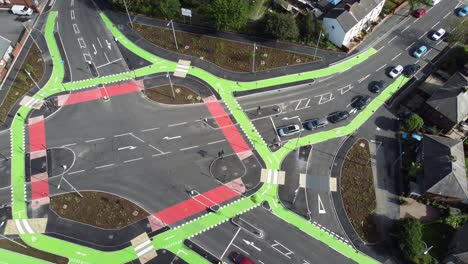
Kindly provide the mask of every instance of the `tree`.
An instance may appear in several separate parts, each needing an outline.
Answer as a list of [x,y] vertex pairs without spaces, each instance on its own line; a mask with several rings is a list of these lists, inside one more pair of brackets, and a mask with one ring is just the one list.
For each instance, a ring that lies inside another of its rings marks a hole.
[[399,243],[400,250],[401,250],[405,259],[412,263],[419,264],[425,264],[434,263],[433,258],[429,255],[423,253],[425,249],[422,239],[422,225],[420,221],[416,219],[409,218],[401,220],[400,224]]
[[407,117],[403,122],[404,126],[405,129],[411,132],[413,132],[417,131],[423,127],[424,123],[423,119],[417,114],[413,113]]
[[468,44],[468,21],[459,17],[452,16],[447,20],[447,24],[446,28],[448,33],[448,41],[452,44],[459,43],[464,44]]
[[264,19],[264,34],[268,35],[275,38],[280,39],[294,40],[298,38],[299,35],[299,31],[296,23],[294,17],[288,14],[283,14],[267,12]]
[[302,19],[300,26],[300,32],[301,38],[304,42],[309,43],[313,42],[318,41],[319,36],[320,32],[323,32],[323,26],[320,20],[311,12],[307,16]]
[[246,0],[213,0],[210,5],[208,9],[208,15],[213,22],[217,30],[238,30],[247,23],[248,15],[248,5]]
[[180,4],[179,0],[159,0],[156,9],[159,14],[160,15],[167,18],[175,18],[180,16],[181,14]]

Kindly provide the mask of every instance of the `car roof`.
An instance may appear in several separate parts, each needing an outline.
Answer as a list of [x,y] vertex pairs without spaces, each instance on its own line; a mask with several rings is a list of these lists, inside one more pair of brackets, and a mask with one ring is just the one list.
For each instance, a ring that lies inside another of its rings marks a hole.
[[423,45],[418,48],[421,50],[427,50],[427,46]]
[[403,66],[402,65],[398,65],[393,69],[399,69],[397,70],[402,69],[403,69]]

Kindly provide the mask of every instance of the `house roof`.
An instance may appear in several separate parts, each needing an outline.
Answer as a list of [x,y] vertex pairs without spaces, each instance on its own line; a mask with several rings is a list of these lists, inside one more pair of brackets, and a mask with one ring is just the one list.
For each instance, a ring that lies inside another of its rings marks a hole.
[[454,263],[468,263],[468,223],[465,223],[464,225],[457,229],[453,236],[453,237],[449,246],[449,257],[446,259],[444,263],[448,263],[446,262],[451,261]]
[[439,89],[427,100],[427,103],[433,108],[450,120],[455,123],[459,123],[460,121],[464,120],[468,112],[468,91],[464,88],[468,86],[468,77],[459,72],[457,72]]
[[1,36],[0,37],[0,57],[1,59],[6,52],[10,45],[11,41],[10,41],[7,39]]
[[425,135],[422,144],[423,163],[424,173],[421,180],[422,191],[425,192],[452,197],[459,198],[464,202],[468,202],[468,185],[466,175],[465,160],[463,146],[463,142],[461,141],[443,137],[431,135]]
[[[339,23],[345,32],[347,32],[357,24],[379,4],[383,0],[344,0],[337,5],[327,13],[324,17],[327,18],[336,19]],[[348,4],[352,6],[349,13],[345,8]]]

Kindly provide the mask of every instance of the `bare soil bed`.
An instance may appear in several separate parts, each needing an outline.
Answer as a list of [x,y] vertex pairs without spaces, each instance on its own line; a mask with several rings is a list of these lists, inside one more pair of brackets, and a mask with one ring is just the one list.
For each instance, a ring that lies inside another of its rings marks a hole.
[[61,217],[97,227],[108,229],[119,229],[139,221],[145,218],[150,214],[137,205],[121,197],[107,193],[91,191],[82,191],[83,199],[74,193],[67,193],[52,197],[51,198],[50,208]]
[[374,221],[373,212],[376,207],[376,196],[374,187],[373,176],[370,160],[370,154],[368,142],[360,138],[349,151],[344,162],[341,173],[341,193],[345,209],[348,217],[357,233],[365,242],[378,242],[379,236]]
[[[27,246],[27,248],[22,247],[16,244],[5,239],[0,239],[0,248],[12,251],[25,255],[40,259],[50,262],[60,264],[66,264],[68,263],[68,259],[63,257],[35,249],[29,246]],[[14,240],[21,244],[25,244],[19,239]],[[4,263],[1,260],[1,255],[0,258],[0,263]]]
[[[163,48],[183,54],[194,56],[211,62],[225,69],[238,72],[251,72],[253,59],[253,45],[237,42],[191,33],[176,31],[176,36],[179,49],[176,49],[172,31],[171,30],[134,23],[134,30],[144,38],[156,45]],[[295,53],[261,46],[257,46],[255,54],[255,71],[261,71],[291,65],[305,63],[320,60],[320,58],[303,54]]]
[[202,101],[198,94],[194,92],[190,89],[186,87],[178,85],[173,86],[175,97],[173,95],[172,89],[170,85],[163,86],[147,89],[143,91],[146,96],[151,100],[161,103],[168,104],[189,104],[198,103]]

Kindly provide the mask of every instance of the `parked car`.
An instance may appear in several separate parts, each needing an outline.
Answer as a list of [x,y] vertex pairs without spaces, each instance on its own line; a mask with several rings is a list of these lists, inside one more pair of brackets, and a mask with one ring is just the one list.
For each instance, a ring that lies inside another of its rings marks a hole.
[[230,256],[231,260],[236,264],[254,264],[254,262],[250,259],[242,254],[238,252],[233,252]]
[[406,66],[403,72],[403,74],[404,76],[409,78],[413,76],[421,67],[419,64],[412,64],[407,66]]
[[339,111],[332,113],[328,118],[330,122],[335,123],[342,121],[348,118],[349,116],[349,112],[347,111]]
[[371,97],[367,95],[363,96],[359,96],[352,104],[352,107],[356,108],[356,109],[360,110],[364,109],[366,105],[370,103],[371,99]]
[[468,5],[464,5],[457,13],[457,16],[463,17],[467,15],[468,11]]
[[397,78],[402,72],[404,68],[402,67],[404,66],[398,65],[396,67],[392,69],[389,73],[389,76],[392,78]]
[[33,11],[32,9],[23,5],[13,5],[10,10],[11,10],[12,13],[16,15],[28,16],[32,15]]
[[385,81],[381,80],[377,82],[376,82],[371,86],[370,91],[374,93],[380,93],[380,92],[384,87],[386,83]]
[[413,13],[413,16],[417,18],[419,18],[425,15],[427,11],[426,10],[425,8],[420,8],[416,9]]
[[427,46],[423,45],[422,45],[413,52],[413,56],[417,58],[419,58],[423,56],[427,51],[428,50]]
[[296,124],[292,125],[285,126],[278,128],[278,134],[283,137],[286,136],[292,135],[300,132],[300,126]]
[[445,35],[446,31],[442,28],[441,28],[435,32],[431,35],[431,39],[436,41],[440,39]]
[[326,117],[322,117],[324,118],[316,118],[305,121],[305,127],[310,130],[319,128],[327,126],[329,123]]

